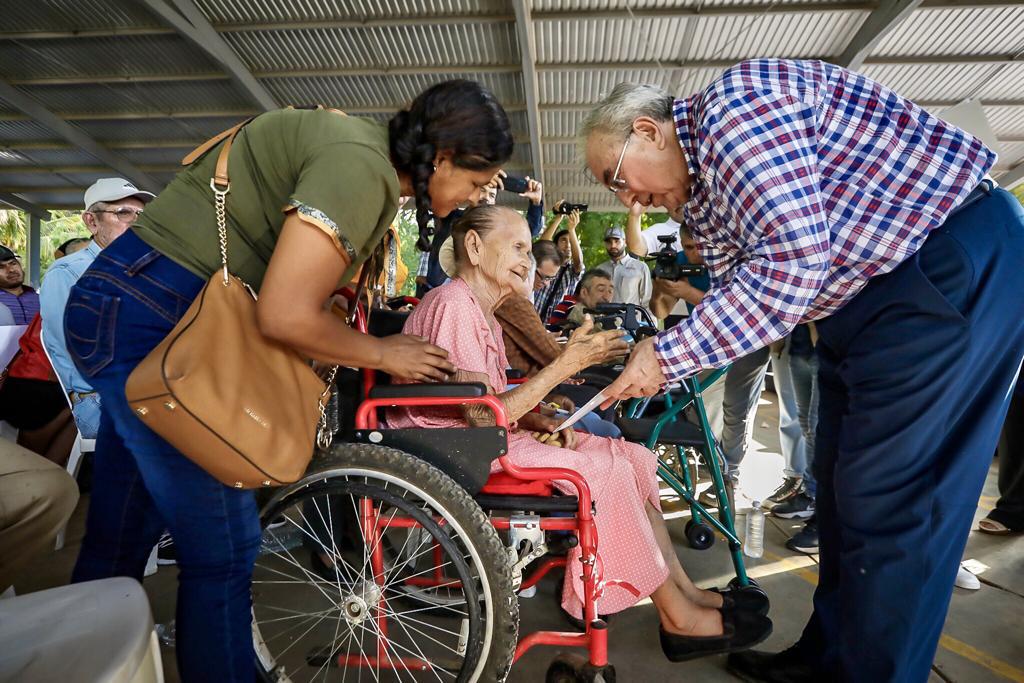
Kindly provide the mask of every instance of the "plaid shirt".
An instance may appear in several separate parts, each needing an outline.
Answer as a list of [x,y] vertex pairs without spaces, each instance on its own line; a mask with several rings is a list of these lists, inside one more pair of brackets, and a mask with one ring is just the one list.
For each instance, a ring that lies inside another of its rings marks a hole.
[[577,273],[573,270],[571,262],[561,266],[555,279],[534,294],[534,306],[542,320],[546,320],[555,306],[566,296],[574,293],[578,284],[582,277],[584,269]]
[[720,367],[787,335],[796,324],[829,316],[854,297],[872,277],[891,271],[920,248],[925,238],[978,185],[997,157],[976,138],[939,119],[885,87],[858,74],[820,61],[763,60],[744,61],[728,70],[702,92],[674,103],[676,132],[691,179],[690,197],[683,208],[685,219],[700,246],[711,276],[712,289],[689,318],[657,337],[656,352],[667,380],[674,381],[706,368]]

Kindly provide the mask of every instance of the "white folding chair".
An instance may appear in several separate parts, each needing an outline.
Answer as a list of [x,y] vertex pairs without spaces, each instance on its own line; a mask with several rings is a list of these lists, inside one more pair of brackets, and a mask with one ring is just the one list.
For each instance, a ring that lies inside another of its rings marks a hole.
[[[77,479],[82,457],[86,453],[94,452],[96,442],[95,438],[84,439],[76,424],[76,438],[71,450],[66,468],[70,475]],[[69,393],[63,383],[59,373],[54,372],[69,407],[73,411],[73,405]],[[62,529],[56,539],[56,549],[61,549],[64,544],[65,529]],[[40,331],[41,342],[48,361],[52,367],[53,363],[46,346],[42,331]]]

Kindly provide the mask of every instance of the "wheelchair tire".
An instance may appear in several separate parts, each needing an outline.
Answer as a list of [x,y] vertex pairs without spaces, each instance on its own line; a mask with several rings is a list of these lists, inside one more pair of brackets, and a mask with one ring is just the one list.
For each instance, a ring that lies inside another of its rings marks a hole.
[[695,524],[693,520],[689,520],[685,527],[685,534],[691,548],[699,550],[705,550],[713,546],[715,542],[715,535],[711,527],[702,523]]
[[[490,520],[468,493],[440,470],[406,453],[379,445],[342,443],[315,459],[303,480],[281,489],[261,512],[264,535],[253,578],[253,633],[258,673],[262,681],[344,680],[346,672],[338,658],[376,670],[365,673],[376,681],[431,681],[439,679],[461,681],[503,681],[510,670],[518,635],[518,601],[513,589],[507,553]],[[462,603],[422,601],[417,608],[406,593],[398,594],[393,584],[419,586],[425,579],[463,594]],[[385,537],[398,551],[390,563],[382,557]],[[411,538],[416,548],[406,552]],[[377,637],[387,628],[387,638]]]

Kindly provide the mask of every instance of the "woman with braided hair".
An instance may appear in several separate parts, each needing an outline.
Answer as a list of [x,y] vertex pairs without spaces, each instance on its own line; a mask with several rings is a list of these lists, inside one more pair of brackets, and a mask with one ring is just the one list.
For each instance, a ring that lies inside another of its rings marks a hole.
[[[146,209],[133,227],[104,249],[72,290],[64,316],[70,356],[101,397],[104,409],[97,439],[94,486],[83,544],[73,577],[76,582],[119,575],[142,579],[147,555],[165,528],[174,538],[179,569],[176,654],[183,681],[251,682],[255,678],[251,632],[251,575],[261,536],[253,492],[225,487],[141,423],[127,405],[124,386],[130,373],[173,328],[220,262],[211,179],[223,142],[213,145],[184,169]],[[234,138],[228,159],[230,185],[226,212],[230,270],[259,292],[257,315],[261,333],[311,358],[343,366],[376,368],[410,381],[442,381],[455,371],[444,350],[418,336],[369,337],[353,331],[325,308],[325,301],[368,259],[395,216],[400,196],[415,196],[422,236],[428,212],[443,218],[459,204],[477,201],[514,149],[507,115],[492,94],[472,81],[449,81],[430,87],[386,125],[327,109],[285,109],[265,113],[248,122]]]

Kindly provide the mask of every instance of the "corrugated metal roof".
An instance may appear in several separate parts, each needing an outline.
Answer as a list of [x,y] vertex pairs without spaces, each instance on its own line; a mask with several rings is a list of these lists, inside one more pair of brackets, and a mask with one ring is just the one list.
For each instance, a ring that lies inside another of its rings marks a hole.
[[920,9],[914,12],[881,41],[875,50],[875,54],[896,56],[915,55],[954,55],[958,56],[1013,53],[1024,48],[1024,6],[1014,7]]
[[123,27],[161,26],[152,14],[138,3],[119,0],[48,0],[44,1],[4,2],[2,27],[4,31],[34,31],[79,30]]
[[322,103],[343,108],[399,106],[406,104],[430,85],[453,78],[471,78],[488,87],[504,103],[521,103],[524,99],[520,77],[515,74],[441,74],[389,76],[340,76],[297,78],[270,78],[264,80],[264,85],[278,102],[292,104]]
[[294,20],[368,19],[446,14],[483,15],[510,12],[508,5],[502,0],[305,0],[301,3],[284,3],[273,0],[196,0],[196,4],[213,23],[265,23]]
[[459,65],[516,65],[519,59],[514,24],[488,23],[427,26],[405,26],[333,29],[309,29],[235,32],[226,33],[224,37],[250,69],[257,71],[308,70],[314,69],[333,70],[348,68],[379,69],[394,67],[424,67],[441,68]]
[[864,74],[888,86],[901,95],[916,101],[943,100],[956,101],[971,96],[975,87],[994,73],[999,67],[993,64],[954,63],[950,64],[888,64],[882,65],[870,64],[861,69]]
[[716,16],[698,17],[694,35],[694,41],[688,55],[689,60],[739,60],[755,57],[815,58],[840,54],[853,36],[866,16],[866,12],[851,11],[847,13],[822,13],[762,14],[746,16]]
[[1024,141],[1017,142],[1002,142],[1003,149],[997,166],[998,168],[1007,169],[1023,161],[1024,161]]
[[590,19],[584,16],[577,21],[536,21],[537,59],[540,64],[568,64],[666,60],[677,62],[683,58],[686,47],[682,40],[688,19],[684,17],[655,19],[643,18]]
[[207,55],[177,35],[116,36],[118,37],[72,38],[48,40],[0,41],[0,62],[4,78],[11,80],[84,76],[187,75],[220,71]]
[[88,113],[93,114],[127,112],[177,112],[252,109],[252,103],[235,88],[230,80],[214,81],[191,81],[113,84],[84,84],[52,86],[23,86],[18,89],[37,100],[50,110],[66,113]]
[[[324,103],[352,111],[368,110],[380,122],[431,84],[454,76],[479,80],[507,105],[518,138],[513,164],[527,169],[532,165],[517,26],[511,3],[501,0],[192,0],[278,104]],[[529,0],[536,39],[539,132],[549,193],[570,187],[574,197],[600,208],[620,208],[603,189],[585,190],[587,179],[578,171],[572,139],[588,107],[621,81],[654,83],[682,96],[704,89],[729,63],[752,57],[835,57],[845,50],[875,2],[838,4],[831,0]],[[72,125],[139,165],[161,181],[172,177],[158,168],[176,163],[183,150],[165,144],[194,144],[256,110],[255,100],[230,79],[219,63],[133,0],[38,0],[6,3],[0,35],[0,75],[52,111],[75,117]],[[935,110],[969,95],[981,98],[996,134],[1006,139],[1001,167],[1016,163],[1024,153],[1017,138],[1024,138],[1024,63],[1011,61],[1024,50],[1024,5],[917,9],[880,41],[861,70]],[[100,162],[79,150],[51,148],[58,134],[28,120],[10,120],[14,108],[0,101],[0,148],[15,150],[0,156],[0,170],[7,174],[12,166],[93,167]],[[93,173],[31,174],[33,186],[88,182]],[[18,84],[35,79],[82,79],[81,85]],[[95,84],[89,78],[113,76],[132,81]],[[0,175],[0,187],[13,183],[10,175]]]

